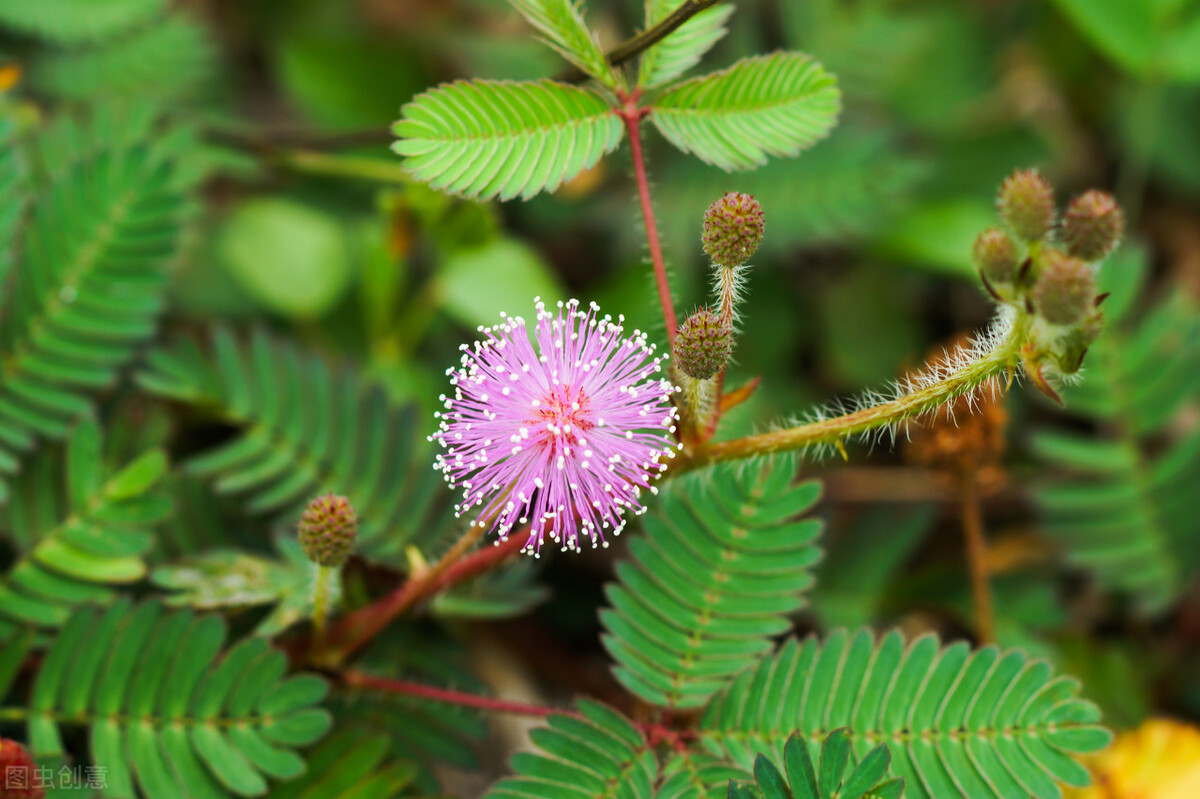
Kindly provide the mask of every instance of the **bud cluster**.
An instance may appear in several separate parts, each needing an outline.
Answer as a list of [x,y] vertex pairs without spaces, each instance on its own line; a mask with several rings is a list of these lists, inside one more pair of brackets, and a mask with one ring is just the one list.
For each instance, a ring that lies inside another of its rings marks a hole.
[[974,244],[974,260],[986,289],[997,299],[1028,319],[1029,333],[1022,350],[1028,372],[1040,388],[1057,399],[1042,373],[1046,365],[1066,376],[1079,370],[1085,351],[1101,330],[1103,319],[1099,307],[1103,297],[1097,287],[1098,262],[1114,250],[1125,230],[1124,215],[1111,194],[1091,189],[1071,201],[1059,224],[1052,185],[1035,170],[1018,170],[1004,180],[997,195],[997,210],[1004,228],[991,228],[981,233]]

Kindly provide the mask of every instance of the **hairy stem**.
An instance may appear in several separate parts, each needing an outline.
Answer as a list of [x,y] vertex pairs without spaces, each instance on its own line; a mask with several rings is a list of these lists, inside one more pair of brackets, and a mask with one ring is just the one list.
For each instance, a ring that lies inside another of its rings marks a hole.
[[621,114],[628,133],[641,210],[669,344],[673,346],[677,328],[677,322],[652,202],[640,134],[641,111],[635,107],[635,97],[626,99],[626,108]]
[[976,473],[972,467],[960,476],[959,488],[962,511],[962,520],[976,625],[976,631],[980,644],[988,644],[995,641],[995,622],[986,561],[986,547]]
[[837,444],[850,437],[893,425],[925,414],[960,396],[975,390],[988,379],[1012,370],[1019,361],[1019,351],[1028,323],[1023,317],[1008,331],[1007,336],[985,354],[971,361],[943,378],[891,400],[836,417],[742,438],[708,444],[676,457],[670,466],[669,473],[683,473],[712,463],[745,459],[757,456],[800,450],[815,446]]

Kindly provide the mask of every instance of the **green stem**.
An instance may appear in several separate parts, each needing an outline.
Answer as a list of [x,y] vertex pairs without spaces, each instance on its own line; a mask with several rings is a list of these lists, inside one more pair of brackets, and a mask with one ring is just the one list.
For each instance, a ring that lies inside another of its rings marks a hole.
[[337,155],[308,150],[280,148],[271,151],[268,157],[280,165],[298,172],[323,176],[360,179],[394,185],[406,185],[412,183],[412,178],[400,164],[369,157]]
[[314,640],[318,648],[323,644],[329,612],[329,583],[332,570],[329,566],[318,565],[315,585],[313,618],[314,632]]
[[670,474],[686,472],[710,464],[839,443],[852,436],[890,426],[925,414],[964,394],[971,392],[990,379],[1011,371],[1020,362],[1020,344],[1027,334],[1029,319],[1022,315],[1015,322],[1005,338],[991,350],[938,381],[889,401],[839,416],[757,435],[709,444],[676,458],[669,469]]
[[[639,55],[669,35],[698,13],[721,3],[724,0],[684,0],[680,5],[654,25],[628,39],[612,49],[604,56],[614,68]],[[558,77],[561,81],[575,82],[586,80],[588,76],[578,68],[572,68]]]

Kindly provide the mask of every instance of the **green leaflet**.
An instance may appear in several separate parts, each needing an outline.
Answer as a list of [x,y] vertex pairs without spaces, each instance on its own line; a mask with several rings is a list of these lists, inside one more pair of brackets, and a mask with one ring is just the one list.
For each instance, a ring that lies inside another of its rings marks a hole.
[[1095,420],[1112,433],[1104,438],[1060,430],[1043,430],[1033,439],[1033,449],[1043,460],[1064,471],[1065,475],[1040,479],[1033,487],[1044,518],[1043,530],[1066,550],[1067,561],[1093,574],[1102,586],[1132,595],[1143,614],[1159,614],[1170,608],[1194,578],[1200,534],[1200,519],[1194,511],[1195,486],[1200,483],[1200,432],[1185,433],[1164,452],[1155,451],[1157,435],[1200,394],[1200,316],[1194,302],[1180,292],[1131,319],[1130,311],[1148,267],[1144,252],[1129,248],[1113,257],[1118,262],[1101,272],[1101,279],[1114,294],[1105,307],[1110,317],[1108,328],[1089,350],[1086,380],[1064,392],[1067,412]]
[[[661,85],[678,77],[696,65],[705,53],[728,33],[725,24],[736,8],[730,4],[725,4],[704,10],[691,18],[659,42],[645,51],[640,57],[638,85],[647,88]],[[661,21],[680,5],[676,0],[646,0],[645,23],[647,29]]]
[[66,622],[73,608],[85,603],[105,604],[115,599],[110,586],[136,582],[146,574],[143,557],[154,543],[153,526],[170,514],[171,502],[156,488],[167,466],[162,451],[149,451],[120,470],[108,474],[101,457],[99,428],[94,421],[86,421],[73,434],[68,446],[65,468],[52,451],[41,455],[15,485],[3,527],[21,555],[0,579],[0,642],[9,640],[23,628],[57,628]]
[[387,735],[349,729],[343,732],[336,731],[307,753],[307,772],[300,778],[277,786],[269,793],[269,799],[328,799],[335,796],[341,799],[393,799],[412,783],[416,775],[416,767],[408,761],[387,759],[392,743]]
[[42,661],[33,684],[27,732],[30,749],[38,760],[63,754],[61,725],[85,725],[88,729],[92,763],[105,769],[108,797],[135,797],[135,787],[151,799],[191,796],[207,799],[264,793],[271,779],[290,780],[305,772],[305,762],[293,751],[322,737],[330,725],[330,715],[315,706],[327,693],[325,682],[309,674],[285,678],[286,657],[261,639],[249,639],[222,653],[226,633],[223,621],[215,616],[198,618],[189,611],[167,613],[156,601],[134,606],[125,598],[102,612],[90,607],[78,610],[65,624]]
[[157,394],[213,409],[242,432],[230,441],[201,453],[184,464],[193,475],[212,481],[217,492],[238,496],[249,513],[271,515],[293,525],[306,501],[318,492],[333,491],[349,497],[360,518],[360,549],[374,557],[396,557],[419,535],[421,544],[432,543],[448,524],[451,509],[441,477],[429,467],[428,447],[415,406],[397,407],[388,400],[382,388],[350,371],[336,370],[323,360],[256,331],[247,343],[240,342],[227,328],[214,328],[207,350],[185,339],[149,354],[147,367],[138,377],[141,386]]
[[168,0],[107,0],[100,2],[93,0],[38,0],[32,3],[25,0],[0,0],[0,26],[62,44],[69,44],[104,38],[122,32],[147,21],[163,12],[168,7]]
[[654,101],[650,118],[662,134],[677,147],[727,171],[750,169],[765,164],[768,156],[794,156],[826,136],[835,124],[840,110],[840,95],[834,77],[803,53],[783,52],[742,59],[726,70],[692,79],[670,89]]
[[[899,779],[885,779],[890,761],[888,745],[881,744],[873,748],[851,767],[849,761],[849,736],[844,728],[829,733],[821,747],[819,760],[814,763],[809,746],[797,733],[789,737],[784,747],[783,771],[765,755],[759,754],[754,763],[755,783],[763,799],[900,799],[905,784]],[[749,786],[730,780],[729,797],[740,799],[756,799],[756,794]]]
[[736,673],[772,648],[771,637],[789,629],[789,615],[804,605],[803,591],[814,583],[810,568],[821,557],[813,542],[821,529],[819,521],[794,519],[814,505],[821,488],[815,481],[792,486],[792,468],[763,466],[756,468],[721,468],[706,483],[696,479],[666,491],[657,510],[646,518],[646,535],[630,542],[631,560],[617,565],[617,580],[606,592],[612,608],[600,611],[607,632],[602,641],[617,662],[613,673],[624,686],[649,703],[675,708],[700,707]]
[[[154,332],[164,296],[165,268],[176,253],[188,202],[187,187],[175,171],[187,138],[139,124],[152,115],[135,111],[127,115],[131,125],[146,137],[109,142],[88,137],[87,132],[108,130],[113,115],[101,112],[90,126],[60,125],[37,142],[48,181],[33,201],[0,331],[0,471],[9,477],[20,469],[19,454],[33,448],[37,439],[65,437],[77,420],[91,414],[90,394],[110,384],[136,347]],[[8,492],[0,479],[0,498]]]
[[1071,677],[1053,676],[1050,664],[989,646],[972,653],[964,642],[945,647],[931,634],[906,643],[897,631],[878,640],[867,630],[851,634],[839,629],[824,639],[789,640],[778,652],[742,674],[708,706],[701,724],[701,746],[748,769],[760,753],[777,761],[787,738],[798,731],[810,743],[837,728],[848,727],[853,756],[860,758],[881,741],[890,747],[893,773],[905,779],[906,795],[915,799],[1008,799],[1012,797],[1061,797],[1059,783],[1087,785],[1091,777],[1075,758],[1106,746],[1112,735],[1099,725],[1099,709],[1078,697],[1079,683]]
[[555,797],[599,799],[620,797],[624,799],[650,799],[657,774],[657,763],[654,753],[638,730],[627,720],[614,711],[595,702],[579,700],[576,715],[555,714],[547,718],[547,726],[533,731],[530,739],[540,748],[538,753],[519,753],[513,757],[511,766],[516,775],[499,780],[486,794],[486,799],[551,799]]
[[520,195],[524,200],[544,190],[551,191],[616,148],[624,131],[620,121],[603,97],[593,91],[547,81],[515,82],[475,80],[444,85],[419,95],[402,109],[402,119],[392,127],[397,139],[392,148],[405,158],[405,166],[416,178],[428,182],[433,188],[467,197],[511,199]]
[[618,79],[600,47],[595,35],[588,29],[582,15],[582,0],[510,0],[511,4],[544,36],[547,43],[561,55],[589,75],[610,87],[618,85]]

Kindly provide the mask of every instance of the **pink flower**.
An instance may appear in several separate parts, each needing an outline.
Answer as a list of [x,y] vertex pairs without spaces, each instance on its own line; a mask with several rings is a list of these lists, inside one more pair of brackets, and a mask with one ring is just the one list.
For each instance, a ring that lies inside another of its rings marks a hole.
[[447,370],[455,389],[453,397],[441,396],[440,430],[430,438],[443,446],[436,463],[452,487],[462,487],[464,500],[455,508],[459,515],[479,506],[478,524],[496,528],[502,541],[519,523],[531,525],[525,551],[537,554],[546,535],[566,549],[580,550],[580,536],[605,544],[604,529],[618,535],[624,525],[623,511],[644,512],[639,499],[642,489],[657,490],[650,484],[679,446],[671,438],[677,413],[670,401],[673,385],[654,376],[662,372],[661,361],[641,331],[625,337],[622,318],[597,317],[598,306],[580,312],[578,302],[559,303],[557,315],[549,311],[536,299],[537,317],[532,343],[523,317],[506,318],[497,326],[479,329],[486,337],[463,349],[461,368]]

